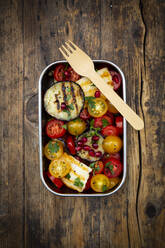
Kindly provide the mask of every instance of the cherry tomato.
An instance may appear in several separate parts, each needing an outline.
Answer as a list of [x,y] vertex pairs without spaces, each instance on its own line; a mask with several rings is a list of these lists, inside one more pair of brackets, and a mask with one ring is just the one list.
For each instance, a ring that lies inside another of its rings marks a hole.
[[90,164],[90,169],[91,167],[93,171],[93,175],[97,174],[101,174],[103,172],[104,166],[103,162],[101,161],[96,161],[98,162],[94,162]]
[[60,64],[56,66],[54,72],[54,77],[56,81],[63,81],[65,79],[64,70],[65,66],[62,64]]
[[58,138],[64,136],[65,132],[66,134],[66,129],[64,127],[64,122],[59,120],[53,119],[49,121],[48,120],[46,127],[46,133],[48,137],[53,138],[51,139]]
[[44,150],[44,155],[45,155],[47,159],[52,160],[60,158],[63,154],[63,146],[61,141],[57,140],[51,140],[53,141],[49,141],[45,147]]
[[117,185],[121,180],[119,177],[114,177],[116,178],[110,178],[109,181],[110,184],[109,189],[111,189]]
[[118,113],[118,110],[113,106],[115,105],[112,105],[109,101],[108,103],[108,108],[109,112],[114,114]]
[[67,160],[67,156],[64,152],[63,156],[58,159],[52,161],[49,166],[49,170],[50,174],[57,178],[61,178],[65,176],[69,173],[71,169],[71,165],[70,164]]
[[75,81],[74,82],[80,79],[80,75],[77,74],[73,69],[74,68],[69,67],[67,70],[67,71],[69,75],[67,76],[69,76],[69,80],[71,81]]
[[103,163],[106,159],[111,158],[115,158],[119,160],[121,160],[121,156],[119,152],[113,154],[105,153],[103,157],[103,159],[102,157]]
[[105,136],[118,136],[119,135],[119,131],[118,128],[112,125],[109,125],[105,127],[101,130],[102,135]]
[[117,116],[115,120],[116,126],[118,128],[120,136],[121,135],[123,134],[123,117],[121,116]]
[[104,161],[104,173],[108,178],[112,178],[116,177],[120,175],[123,169],[123,166],[120,160],[113,158],[108,158],[108,159]]
[[86,191],[90,189],[91,187],[91,182],[92,174],[90,174],[85,187],[84,191]]
[[91,180],[91,187],[94,191],[99,192],[104,192],[108,190],[110,185],[109,180],[110,179],[106,176],[102,174],[98,174],[94,176],[93,176]]
[[89,114],[93,117],[100,117],[104,115],[107,111],[108,110],[108,106],[105,100],[101,98],[96,98],[92,99],[92,101],[88,102],[88,110]]
[[74,140],[72,136],[68,136],[66,140],[66,143],[69,150],[72,155],[75,155],[76,153]]
[[72,135],[76,136],[79,135],[84,132],[86,128],[86,124],[85,121],[80,118],[78,118],[74,120],[68,122],[67,126],[68,128],[68,132]]
[[61,179],[57,178],[56,178],[49,173],[49,171],[46,172],[48,173],[46,173],[49,179],[54,183],[57,188],[61,188],[63,185],[63,183]]
[[95,118],[94,121],[94,127],[97,128],[99,127],[102,128],[106,126],[114,124],[113,123],[113,118],[107,115],[103,115],[102,117]]
[[115,153],[120,151],[122,147],[122,143],[123,145],[121,138],[117,136],[108,136],[104,139],[103,144],[103,148],[105,152],[110,153]]
[[85,107],[80,114],[80,118],[84,120],[88,120],[90,117],[90,116],[87,109]]
[[114,90],[118,90],[121,84],[122,80],[121,76],[120,75],[120,74],[115,71],[110,71],[110,73],[112,77],[113,84],[113,88]]

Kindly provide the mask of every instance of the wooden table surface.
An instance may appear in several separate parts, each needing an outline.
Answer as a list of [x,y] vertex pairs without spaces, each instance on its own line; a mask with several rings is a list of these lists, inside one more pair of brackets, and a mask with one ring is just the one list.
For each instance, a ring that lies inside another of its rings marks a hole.
[[[164,151],[165,129],[163,125],[165,114],[163,107],[164,99],[164,90],[165,36],[165,1],[161,0],[97,0],[93,1],[85,0],[1,0],[0,5],[0,29],[0,109],[1,113],[0,122],[0,159],[1,163],[0,178],[0,248],[7,248],[113,248],[141,247],[146,248],[165,248],[165,176]],[[57,48],[67,39],[71,39],[83,49],[94,59],[106,59],[114,62],[122,69],[126,77],[127,99],[128,104],[144,119],[145,127],[141,132],[134,131],[128,124],[127,143],[128,147],[127,164],[127,177],[124,186],[115,194],[109,197],[99,198],[68,198],[56,197],[45,188],[40,179],[39,170],[38,147],[38,130],[37,99],[39,75],[47,64],[63,58]]]

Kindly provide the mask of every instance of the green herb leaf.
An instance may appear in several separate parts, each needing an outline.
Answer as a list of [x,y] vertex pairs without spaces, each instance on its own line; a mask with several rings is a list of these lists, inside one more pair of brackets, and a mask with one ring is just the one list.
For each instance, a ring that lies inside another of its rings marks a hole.
[[94,168],[95,166],[95,162],[94,162],[90,164],[90,168]]
[[114,166],[111,164],[109,167],[110,170],[112,175],[114,175],[114,169],[113,171]]
[[65,176],[65,178],[70,179],[71,177],[69,173]]
[[62,127],[67,130],[67,125],[65,123]]
[[109,167],[111,163],[109,162],[108,161],[105,165],[106,168],[110,168]]
[[103,118],[102,120],[102,124],[104,128],[105,127],[109,125],[109,124],[108,120],[107,120]]
[[102,192],[104,192],[108,190],[108,187],[105,185],[103,185],[102,190]]
[[71,92],[71,88],[67,87],[67,92]]
[[94,109],[96,104],[94,100],[95,98],[96,97],[88,96],[90,97],[85,97],[85,99],[88,103],[88,105],[89,105],[92,110],[93,107]]
[[67,95],[66,99],[68,102],[71,98],[71,95]]
[[68,69],[69,65],[70,64],[66,63],[64,70],[65,71]]
[[48,148],[51,153],[57,153],[59,150],[59,145],[56,141],[55,143],[51,141],[48,143]]
[[68,115],[69,118],[71,115],[70,111],[67,109],[63,109],[63,112],[66,112]]
[[85,183],[81,182],[79,177],[77,177],[74,181],[74,185],[82,188],[84,184]]
[[94,120],[93,118],[90,122],[90,128],[93,128],[94,126]]
[[68,107],[68,108],[72,110],[74,110],[74,105],[72,104],[66,106]]

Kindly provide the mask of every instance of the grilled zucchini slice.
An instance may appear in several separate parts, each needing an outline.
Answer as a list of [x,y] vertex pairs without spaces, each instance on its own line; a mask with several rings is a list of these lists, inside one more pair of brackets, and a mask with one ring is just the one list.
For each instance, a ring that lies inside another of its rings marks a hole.
[[[77,83],[67,81],[65,82],[57,82],[51,87],[46,91],[44,98],[44,104],[45,108],[48,113],[49,114],[57,119],[62,120],[69,121],[74,119],[78,117],[83,107],[84,103],[84,93],[82,89]],[[66,104],[66,108],[61,108],[61,107],[62,102],[65,107]]]

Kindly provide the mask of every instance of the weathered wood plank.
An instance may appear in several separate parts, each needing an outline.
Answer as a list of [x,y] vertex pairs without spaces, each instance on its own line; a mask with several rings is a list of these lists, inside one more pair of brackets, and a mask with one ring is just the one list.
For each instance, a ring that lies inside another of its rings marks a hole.
[[0,38],[0,101],[1,118],[0,119],[0,135],[1,139],[0,146],[0,163],[1,167],[0,174],[0,247],[4,248],[7,247],[19,247],[23,242],[23,212],[24,206],[23,161],[23,115],[22,117],[23,109],[23,53],[22,30],[22,1],[1,1],[0,4],[1,13],[0,20],[1,25]]

